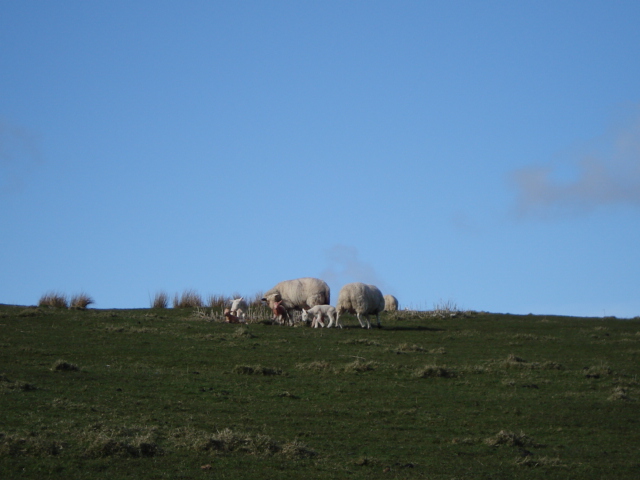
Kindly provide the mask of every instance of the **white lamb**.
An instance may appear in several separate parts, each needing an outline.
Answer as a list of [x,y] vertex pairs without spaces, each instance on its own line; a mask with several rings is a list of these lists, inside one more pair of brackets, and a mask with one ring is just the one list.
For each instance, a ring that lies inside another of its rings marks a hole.
[[[362,328],[366,328],[361,318],[364,317],[368,328],[372,328],[368,317],[371,313],[376,315],[378,327],[381,328],[379,314],[384,310],[385,304],[383,296],[380,290],[373,285],[369,285],[357,282],[344,285],[340,291],[336,308],[337,312],[336,319],[336,325],[342,328],[339,321],[340,315],[346,312],[356,315]],[[332,326],[333,322],[329,322],[328,328]]]
[[307,277],[298,279],[284,281],[279,283],[274,287],[265,293],[261,300],[271,306],[276,302],[281,301],[281,305],[287,310],[289,317],[293,318],[292,311],[297,310],[308,309],[317,305],[324,305],[330,303],[330,290],[328,285],[320,279]]
[[336,308],[330,305],[317,305],[307,310],[303,309],[302,314],[302,321],[307,322],[310,315],[313,319],[311,325],[312,328],[317,328],[319,325],[324,328],[325,324],[323,321],[325,318],[329,320],[329,323],[334,322],[336,317]]
[[248,306],[246,302],[243,297],[239,297],[241,298],[234,299],[231,304],[230,313],[234,315],[243,319],[246,317],[246,313],[248,310]]
[[384,295],[385,306],[384,310],[387,311],[397,311],[399,308],[399,306],[397,298],[392,295],[386,294],[388,295]]

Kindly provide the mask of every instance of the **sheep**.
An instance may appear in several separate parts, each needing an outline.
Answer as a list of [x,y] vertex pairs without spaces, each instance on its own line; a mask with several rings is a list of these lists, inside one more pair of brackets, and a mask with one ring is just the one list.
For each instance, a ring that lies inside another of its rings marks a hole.
[[302,321],[308,321],[310,314],[313,318],[311,325],[312,328],[317,328],[319,324],[323,328],[325,325],[322,318],[327,318],[329,322],[333,322],[335,318],[336,314],[336,308],[330,305],[317,305],[307,310],[303,309],[302,314]]
[[399,306],[397,298],[392,295],[387,294],[383,296],[385,304],[384,310],[387,311],[397,311],[399,308]]
[[279,283],[264,294],[261,300],[269,305],[273,309],[274,302],[282,301],[281,305],[286,309],[289,318],[292,318],[292,310],[297,310],[308,309],[314,306],[328,304],[330,303],[330,290],[328,285],[320,279],[308,277],[284,281]]
[[244,319],[248,310],[248,306],[246,302],[243,297],[233,299],[231,304],[230,313],[236,316],[240,317]]
[[[376,315],[378,327],[381,328],[379,315],[384,309],[385,304],[383,296],[379,289],[373,285],[369,285],[359,282],[355,282],[343,286],[339,293],[337,305],[336,326],[342,328],[339,321],[340,315],[346,312],[356,315],[362,328],[365,328],[362,317],[366,320],[367,328],[371,328],[369,317],[370,313]],[[327,327],[331,327],[333,323],[332,320]]]

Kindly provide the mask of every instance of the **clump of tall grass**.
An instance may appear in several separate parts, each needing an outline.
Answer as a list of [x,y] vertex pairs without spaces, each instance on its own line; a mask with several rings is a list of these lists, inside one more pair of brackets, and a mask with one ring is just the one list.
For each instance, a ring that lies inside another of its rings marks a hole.
[[82,293],[76,294],[71,297],[70,304],[70,308],[75,309],[81,310],[85,310],[89,305],[95,303],[92,297],[87,294],[83,292]]
[[491,446],[499,446],[504,445],[514,447],[540,447],[544,446],[537,443],[523,432],[517,433],[505,430],[500,430],[495,436],[486,438],[484,441],[485,444]]
[[203,307],[203,302],[201,296],[194,290],[185,290],[181,295],[175,294],[173,301],[173,308],[190,308]]
[[232,370],[233,373],[247,375],[263,375],[267,376],[274,375],[282,375],[282,371],[281,369],[266,367],[259,365],[252,366],[246,365],[236,365]]
[[222,309],[230,303],[230,299],[229,299],[223,295],[212,294],[207,297],[206,305],[211,308],[218,308]]
[[426,365],[426,366],[419,368],[414,371],[414,376],[421,378],[439,377],[440,378],[451,378],[456,376],[455,372],[451,369],[447,369],[446,366]]
[[39,299],[38,306],[41,307],[64,308],[68,308],[68,301],[66,295],[56,292],[48,292]]
[[343,371],[347,373],[361,373],[374,370],[378,364],[373,361],[365,361],[360,359],[356,359],[355,361],[348,364],[343,367]]
[[169,302],[169,297],[167,293],[162,291],[156,293],[151,302],[151,308],[158,309],[164,309],[168,308]]
[[314,361],[307,363],[300,363],[296,365],[297,368],[303,370],[308,370],[320,372],[325,371],[331,371],[332,369],[331,365],[327,361],[323,360]]

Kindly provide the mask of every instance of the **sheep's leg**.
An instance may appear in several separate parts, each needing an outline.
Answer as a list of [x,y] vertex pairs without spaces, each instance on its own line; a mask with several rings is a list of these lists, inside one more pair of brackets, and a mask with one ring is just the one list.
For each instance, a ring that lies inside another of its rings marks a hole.
[[382,328],[381,325],[380,320],[379,313],[380,312],[376,313],[376,317],[378,326],[378,328]]
[[[360,313],[357,313],[357,318],[361,326],[361,328],[365,328],[365,326],[362,320],[361,315]],[[368,318],[364,315],[365,319]],[[368,323],[368,319],[367,319],[367,323]]]
[[318,328],[318,325],[322,327],[323,329],[325,326],[325,325],[323,321],[323,315],[324,314],[320,313],[314,318],[315,328]]

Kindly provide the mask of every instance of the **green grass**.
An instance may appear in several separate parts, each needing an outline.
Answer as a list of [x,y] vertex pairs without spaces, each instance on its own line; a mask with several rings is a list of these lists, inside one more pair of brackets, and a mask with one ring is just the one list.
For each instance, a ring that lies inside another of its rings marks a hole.
[[383,329],[362,330],[353,317],[345,317],[344,330],[279,327],[257,322],[243,327],[209,320],[190,309],[82,310],[0,306],[0,478],[206,479],[354,478],[495,479],[640,478],[638,422],[640,418],[640,320],[629,320],[475,314],[441,318],[426,314],[392,312],[382,315]]

